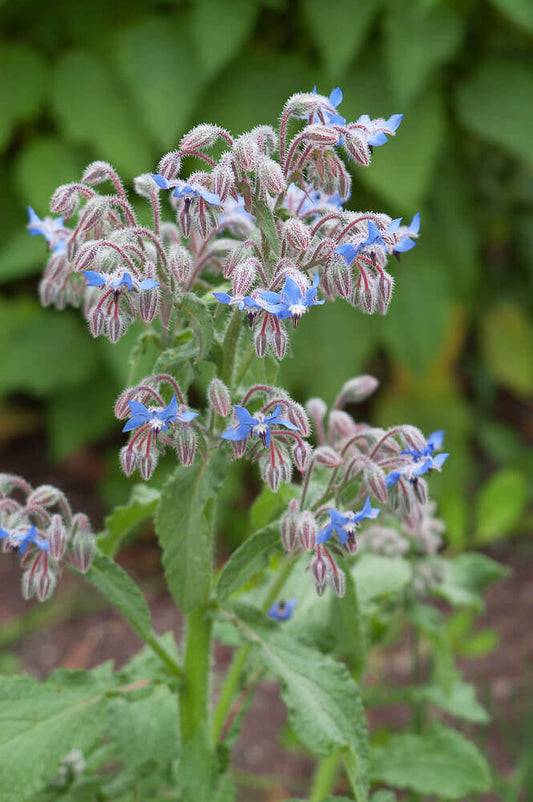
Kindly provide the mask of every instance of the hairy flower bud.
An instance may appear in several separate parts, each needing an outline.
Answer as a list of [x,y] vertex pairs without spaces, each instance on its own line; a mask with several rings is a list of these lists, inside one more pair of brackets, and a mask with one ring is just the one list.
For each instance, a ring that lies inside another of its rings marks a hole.
[[312,560],[310,564],[310,569],[314,578],[318,594],[320,595],[324,592],[327,575],[327,564],[324,558],[321,554],[317,554]]
[[286,332],[280,327],[279,329],[275,330],[271,337],[270,341],[273,349],[279,360],[283,359],[286,353],[288,338]]
[[173,243],[169,250],[169,265],[175,277],[180,284],[188,280],[191,273],[193,264],[191,255],[187,249],[180,245]]
[[337,569],[337,571],[332,571],[330,578],[330,582],[337,597],[342,598],[345,594],[345,575],[343,571]]
[[278,489],[281,482],[286,483],[290,482],[292,474],[292,465],[290,457],[286,449],[278,443],[276,447],[276,459],[274,462],[270,453],[265,454],[259,461],[259,465],[262,479],[270,488],[275,493]]
[[105,317],[104,313],[101,308],[95,307],[91,313],[89,320],[89,326],[90,332],[93,337],[97,337],[101,335],[104,329],[105,323]]
[[365,280],[359,279],[358,283],[352,295],[351,302],[366,314],[373,314],[376,308],[377,300],[377,283],[375,277],[369,272],[365,272]]
[[305,127],[301,134],[304,135],[308,141],[319,145],[332,147],[332,146],[336,145],[340,138],[340,134],[334,127],[318,124],[315,124]]
[[157,457],[150,453],[139,456],[138,460],[140,473],[142,477],[147,482],[151,477],[156,467],[157,461]]
[[394,283],[394,279],[388,272],[384,271],[379,276],[377,287],[377,300],[376,305],[377,311],[381,314],[385,314],[387,313],[392,294]]
[[306,403],[306,408],[309,414],[314,421],[322,421],[327,413],[328,408],[326,403],[320,398],[310,398]]
[[282,517],[280,523],[281,537],[284,547],[287,551],[292,551],[295,547],[297,538],[298,526],[298,503],[296,499],[292,499],[287,510]]
[[37,506],[50,507],[58,503],[61,493],[56,487],[49,485],[42,485],[31,491],[26,500],[27,506]]
[[[157,172],[168,180],[172,180],[178,176],[181,169],[181,165],[182,161],[179,152],[175,150],[168,153],[163,156],[160,161],[157,168]],[[158,186],[154,182],[154,187]]]
[[352,275],[351,270],[348,266],[345,261],[334,260],[328,265],[327,274],[328,287],[333,295],[337,295],[345,299],[350,298],[352,291]]
[[130,476],[135,469],[137,461],[137,455],[133,448],[131,448],[128,446],[124,446],[120,452],[120,463],[123,470],[126,476]]
[[86,167],[82,176],[82,181],[87,184],[94,185],[101,183],[109,178],[110,174],[114,172],[112,166],[108,163],[104,161],[94,161]]
[[76,211],[79,205],[79,193],[75,186],[71,184],[66,184],[58,187],[53,194],[50,203],[50,209],[53,214],[62,214],[68,221]]
[[309,246],[310,240],[310,235],[308,227],[302,221],[295,217],[286,221],[283,230],[283,236],[285,240],[295,251],[300,252],[306,251]]
[[34,584],[35,593],[39,601],[43,602],[52,596],[56,585],[56,576],[49,566],[45,565],[42,570],[35,575]]
[[197,438],[194,430],[191,426],[185,425],[179,428],[176,432],[174,440],[177,454],[180,461],[183,465],[185,467],[191,466],[194,462],[197,444]]
[[246,172],[250,172],[254,170],[257,162],[258,152],[257,145],[251,134],[244,134],[234,141],[233,152],[236,162],[241,169]]
[[227,199],[234,186],[235,180],[234,173],[229,165],[218,164],[213,170],[211,174],[212,180],[212,191],[218,195],[223,204]]
[[311,428],[309,419],[305,409],[302,405],[292,400],[286,401],[287,416],[290,422],[297,426],[300,433],[303,437],[308,437],[311,433]]
[[296,466],[301,473],[303,473],[307,470],[313,451],[310,445],[304,441],[296,441],[292,447],[292,455]]
[[89,269],[95,260],[98,252],[98,246],[93,242],[88,242],[81,247],[77,253],[74,263],[74,269],[77,273],[83,270]]
[[53,514],[47,533],[49,543],[50,553],[54,560],[60,560],[62,557],[66,549],[68,540],[68,534],[62,519],[58,514]]
[[427,444],[426,439],[421,431],[416,427],[409,425],[404,425],[399,428],[399,433],[406,444],[407,448],[417,450],[422,450],[426,448]]
[[341,410],[334,409],[330,413],[328,423],[328,432],[330,443],[333,444],[337,441],[350,437],[357,432],[356,425],[351,416],[347,413]]
[[356,162],[364,166],[370,165],[371,155],[365,140],[357,130],[351,129],[347,129],[344,141],[344,145],[348,154],[354,158]]
[[[160,301],[160,292],[159,287],[155,287],[147,290],[142,290],[139,294],[139,313],[142,320],[146,323],[150,323],[155,317],[157,313]],[[154,280],[157,274],[155,265],[148,261],[146,268],[146,277]]]
[[336,406],[341,406],[347,403],[359,403],[365,400],[376,391],[379,385],[379,381],[375,377],[365,374],[351,379],[345,383],[335,403]]
[[28,600],[35,594],[35,574],[30,567],[22,574],[21,587],[21,591],[23,599]]
[[134,187],[136,194],[143,198],[150,199],[153,193],[158,189],[150,173],[145,173],[139,175],[134,178]]
[[278,194],[286,189],[286,181],[281,167],[277,162],[267,157],[262,157],[257,164],[257,176],[261,189],[268,194]]
[[329,446],[320,446],[314,450],[314,456],[316,463],[328,468],[333,469],[342,464],[342,458],[334,449]]
[[79,532],[74,536],[72,543],[72,559],[74,564],[82,574],[87,572],[94,558],[96,551],[96,539],[94,535],[90,535]]
[[260,151],[268,155],[277,150],[278,144],[278,138],[276,132],[272,126],[266,125],[258,126],[252,129],[251,134],[254,138]]
[[312,552],[316,546],[316,541],[319,529],[316,521],[312,513],[306,510],[307,511],[302,512],[298,519],[297,532],[298,539],[303,549],[308,552]]
[[257,327],[254,332],[254,344],[257,356],[262,359],[265,356],[268,344],[268,340],[266,335],[262,328],[263,327]]
[[233,454],[232,459],[237,459],[241,458],[244,454],[246,450],[248,444],[247,438],[239,441],[232,441],[231,443]]
[[224,418],[228,417],[231,412],[231,399],[230,392],[226,385],[216,376],[211,382],[208,388],[207,394],[209,402],[216,414]]
[[220,136],[220,130],[218,126],[204,123],[196,126],[184,135],[180,143],[180,151],[191,150],[200,150],[212,147]]
[[261,263],[255,258],[249,258],[237,265],[232,276],[233,290],[233,294],[237,296],[245,296],[250,288],[256,280],[257,276],[257,265]]
[[81,233],[85,233],[96,227],[100,223],[103,221],[108,209],[108,200],[100,196],[95,196],[88,201],[80,214],[78,227]]

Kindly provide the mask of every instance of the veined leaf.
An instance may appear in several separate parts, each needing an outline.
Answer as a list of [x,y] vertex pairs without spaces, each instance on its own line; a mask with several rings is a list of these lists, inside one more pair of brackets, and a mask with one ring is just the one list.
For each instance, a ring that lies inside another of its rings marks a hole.
[[276,550],[281,550],[280,530],[279,521],[265,527],[253,533],[231,556],[222,569],[216,588],[217,599],[222,603],[234,592],[240,590],[251,578],[268,564],[271,554]]

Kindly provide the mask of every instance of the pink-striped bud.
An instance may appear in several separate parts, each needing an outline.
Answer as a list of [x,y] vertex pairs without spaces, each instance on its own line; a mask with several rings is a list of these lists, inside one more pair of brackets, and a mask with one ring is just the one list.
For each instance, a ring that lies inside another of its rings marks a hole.
[[150,454],[145,454],[140,456],[138,460],[139,466],[139,470],[142,477],[147,482],[151,477],[155,469],[157,462],[157,458]]
[[196,126],[184,135],[180,143],[180,151],[191,150],[200,150],[212,147],[216,142],[220,135],[218,126],[204,123]]
[[62,557],[66,549],[68,540],[68,535],[60,515],[54,514],[51,519],[51,523],[47,531],[51,557],[55,560],[60,560]]
[[416,427],[409,425],[404,425],[400,427],[399,432],[407,447],[411,449],[420,451],[426,448],[427,444],[426,440],[422,432]]
[[317,554],[312,560],[310,564],[310,569],[314,578],[318,594],[322,595],[324,591],[327,577],[327,563],[321,554]]
[[309,246],[310,240],[310,235],[308,227],[303,222],[297,218],[291,218],[284,223],[283,233],[284,239],[295,251],[300,252],[306,251]]
[[35,593],[35,586],[34,581],[35,577],[35,573],[29,567],[22,575],[21,586],[21,590],[22,596],[25,600],[29,600]]
[[277,162],[267,157],[262,157],[257,166],[257,175],[260,187],[269,194],[278,194],[286,189],[286,181],[281,167]]
[[333,469],[342,464],[342,458],[334,449],[329,446],[320,446],[315,449],[314,456],[316,463],[328,468]]
[[66,184],[58,187],[53,194],[50,203],[50,209],[53,214],[62,214],[68,220],[77,210],[79,203],[79,194],[76,188],[71,184]]
[[387,502],[388,496],[385,473],[379,466],[371,463],[364,472],[363,479],[363,484],[365,488],[383,504]]
[[114,172],[112,166],[108,163],[104,161],[95,161],[87,166],[82,176],[82,181],[87,184],[94,185],[101,183],[109,178],[112,173]]
[[254,170],[257,162],[258,151],[256,142],[255,141],[251,134],[244,134],[235,141],[233,147],[233,153],[236,162],[241,169],[246,172],[250,172]]
[[331,258],[333,252],[337,245],[336,241],[328,237],[327,237],[319,241],[319,242],[309,256],[309,262],[321,263],[328,262]]
[[228,279],[232,276],[233,272],[239,263],[243,261],[246,257],[248,250],[244,245],[238,245],[231,250],[225,262],[223,271],[224,277]]
[[311,417],[315,421],[322,421],[327,413],[328,406],[323,399],[319,398],[310,398],[306,403],[306,407],[307,411]]
[[77,272],[90,268],[96,257],[99,248],[92,243],[86,243],[77,253],[74,263],[74,270]]
[[232,279],[233,289],[233,294],[237,296],[245,296],[250,288],[256,280],[257,276],[257,264],[259,264],[258,260],[254,258],[249,258],[237,265],[233,273]]
[[158,310],[160,299],[160,292],[158,287],[141,291],[139,295],[139,311],[141,319],[146,323],[150,323],[155,317]]
[[136,400],[141,400],[138,398],[136,399],[137,392],[136,387],[131,387],[125,389],[118,397],[114,407],[114,414],[117,419],[122,420],[130,416],[131,412],[129,405],[129,401]]
[[237,441],[231,441],[232,448],[233,454],[233,459],[237,459],[241,458],[244,454],[246,450],[248,443],[248,437],[243,440]]
[[412,485],[416,499],[418,500],[420,504],[425,505],[428,500],[427,483],[422,478],[417,478],[412,484]]
[[276,132],[272,126],[266,125],[253,127],[251,133],[254,137],[260,151],[268,155],[276,150],[278,146],[278,138]]
[[306,127],[302,132],[308,141],[323,146],[335,146],[341,137],[338,131],[334,127],[318,124],[314,124]]
[[352,292],[352,277],[351,270],[348,266],[345,261],[342,262],[335,260],[328,265],[327,274],[329,288],[333,294],[337,295],[345,299],[349,298]]
[[262,479],[270,488],[274,493],[278,490],[280,483],[289,483],[292,475],[292,463],[289,455],[286,449],[277,442],[275,462],[271,457],[270,449],[260,460],[259,465]]
[[191,216],[190,216],[188,204],[184,204],[180,212],[178,217],[178,221],[180,228],[183,237],[188,238],[190,234],[191,226]]
[[338,398],[335,403],[338,407],[348,403],[358,403],[365,400],[376,391],[379,385],[379,381],[374,377],[370,375],[363,375],[351,379],[345,383]]
[[126,476],[130,476],[135,469],[137,461],[137,455],[134,450],[128,446],[124,446],[120,452],[120,463],[123,470]]
[[261,327],[257,327],[254,333],[254,344],[257,356],[260,358],[264,357],[266,353],[268,344],[267,336]]
[[89,318],[89,326],[90,332],[93,337],[97,337],[101,335],[104,329],[105,323],[105,315],[101,308],[95,307],[92,311]]
[[212,180],[212,191],[218,195],[222,203],[226,201],[234,186],[235,178],[233,171],[229,165],[218,164],[213,170],[211,174]]
[[360,279],[355,291],[352,295],[352,301],[360,310],[366,314],[373,314],[376,308],[377,298],[377,283],[374,275],[366,271],[366,282]]
[[231,398],[229,390],[225,384],[216,376],[211,382],[208,388],[207,394],[209,402],[216,414],[224,418],[228,417],[231,412]]
[[37,506],[50,507],[58,503],[61,494],[59,490],[53,486],[49,485],[41,485],[34,490],[28,495],[26,503],[29,506]]
[[56,575],[46,564],[41,572],[35,575],[34,583],[35,593],[39,601],[43,602],[52,596],[56,585]]
[[176,432],[174,440],[177,454],[180,461],[184,467],[191,466],[194,462],[197,444],[197,438],[194,430],[191,426],[185,425],[179,428]]
[[312,456],[313,450],[311,446],[306,441],[296,441],[293,445],[291,450],[293,459],[296,466],[301,473],[304,473],[307,469]]
[[271,344],[276,355],[279,360],[283,359],[286,353],[288,338],[286,333],[283,328],[280,327],[279,329],[275,330],[271,337]]
[[185,282],[190,276],[192,269],[192,257],[188,250],[182,246],[173,243],[170,248],[169,255],[170,263],[169,261],[170,267],[175,277],[179,283]]
[[83,513],[77,513],[72,517],[71,530],[71,535],[73,536],[79,533],[86,536],[92,535],[92,529],[90,521],[87,515]]
[[80,215],[78,227],[79,231],[83,233],[86,233],[97,226],[103,221],[108,209],[108,203],[107,199],[100,196],[95,196],[88,201],[85,206]]
[[72,542],[72,561],[81,573],[85,573],[88,571],[96,552],[96,539],[93,535],[89,535],[78,532],[75,536]]
[[356,424],[349,414],[341,410],[334,409],[330,413],[328,431],[330,443],[334,443],[337,441],[350,437],[357,432]]
[[377,309],[380,314],[386,314],[390,301],[394,284],[394,280],[392,276],[384,270],[379,277],[377,287]]
[[290,422],[297,426],[300,433],[303,437],[308,437],[311,433],[311,428],[309,419],[304,407],[300,404],[292,400],[286,402],[287,417]]
[[341,161],[338,168],[337,183],[337,190],[340,197],[344,199],[349,197],[351,194],[352,181],[350,173],[346,169],[343,163]]
[[344,597],[345,593],[345,574],[340,570],[336,570],[338,571],[333,571],[330,577],[330,581],[336,596],[340,598]]
[[369,149],[365,141],[359,133],[352,129],[348,129],[345,137],[344,144],[346,149],[350,156],[354,158],[356,162],[364,166],[369,166],[371,157]]
[[346,552],[351,555],[355,555],[358,549],[358,545],[354,534],[350,534],[344,544],[343,547]]
[[316,541],[319,529],[316,521],[312,513],[306,510],[299,515],[297,533],[298,539],[302,547],[305,551],[310,552],[314,550],[316,546]]
[[[167,180],[171,180],[177,177],[181,169],[181,165],[182,161],[178,151],[175,150],[167,153],[161,158],[157,169],[158,173],[164,176]],[[154,188],[157,186],[154,181]]]
[[282,542],[286,551],[292,551],[295,547],[297,538],[298,526],[298,503],[296,499],[292,499],[287,510],[282,517],[280,524]]

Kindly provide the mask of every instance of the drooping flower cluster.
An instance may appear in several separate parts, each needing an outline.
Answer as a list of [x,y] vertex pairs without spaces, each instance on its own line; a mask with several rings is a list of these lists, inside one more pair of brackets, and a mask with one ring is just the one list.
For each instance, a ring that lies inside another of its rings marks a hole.
[[23,478],[10,474],[0,474],[0,538],[4,552],[15,551],[20,553],[23,570],[22,591],[24,598],[28,599],[35,595],[40,602],[48,599],[54,591],[63,562],[72,564],[83,573],[88,570],[96,551],[96,542],[87,516],[81,513],[73,514],[66,496],[58,489],[49,485],[43,485],[34,489]]

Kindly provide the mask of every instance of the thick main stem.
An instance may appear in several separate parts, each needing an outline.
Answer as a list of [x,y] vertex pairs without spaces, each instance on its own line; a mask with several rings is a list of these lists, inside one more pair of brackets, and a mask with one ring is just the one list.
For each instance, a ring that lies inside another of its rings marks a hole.
[[338,751],[321,759],[317,766],[313,779],[311,791],[310,790],[309,802],[323,802],[323,800],[330,796],[336,779],[339,765],[339,756]]
[[180,711],[181,731],[183,743],[189,742],[199,729],[207,729],[209,714],[209,678],[212,622],[212,618],[206,607],[203,606],[188,614],[184,662],[185,681],[181,689],[180,700]]

